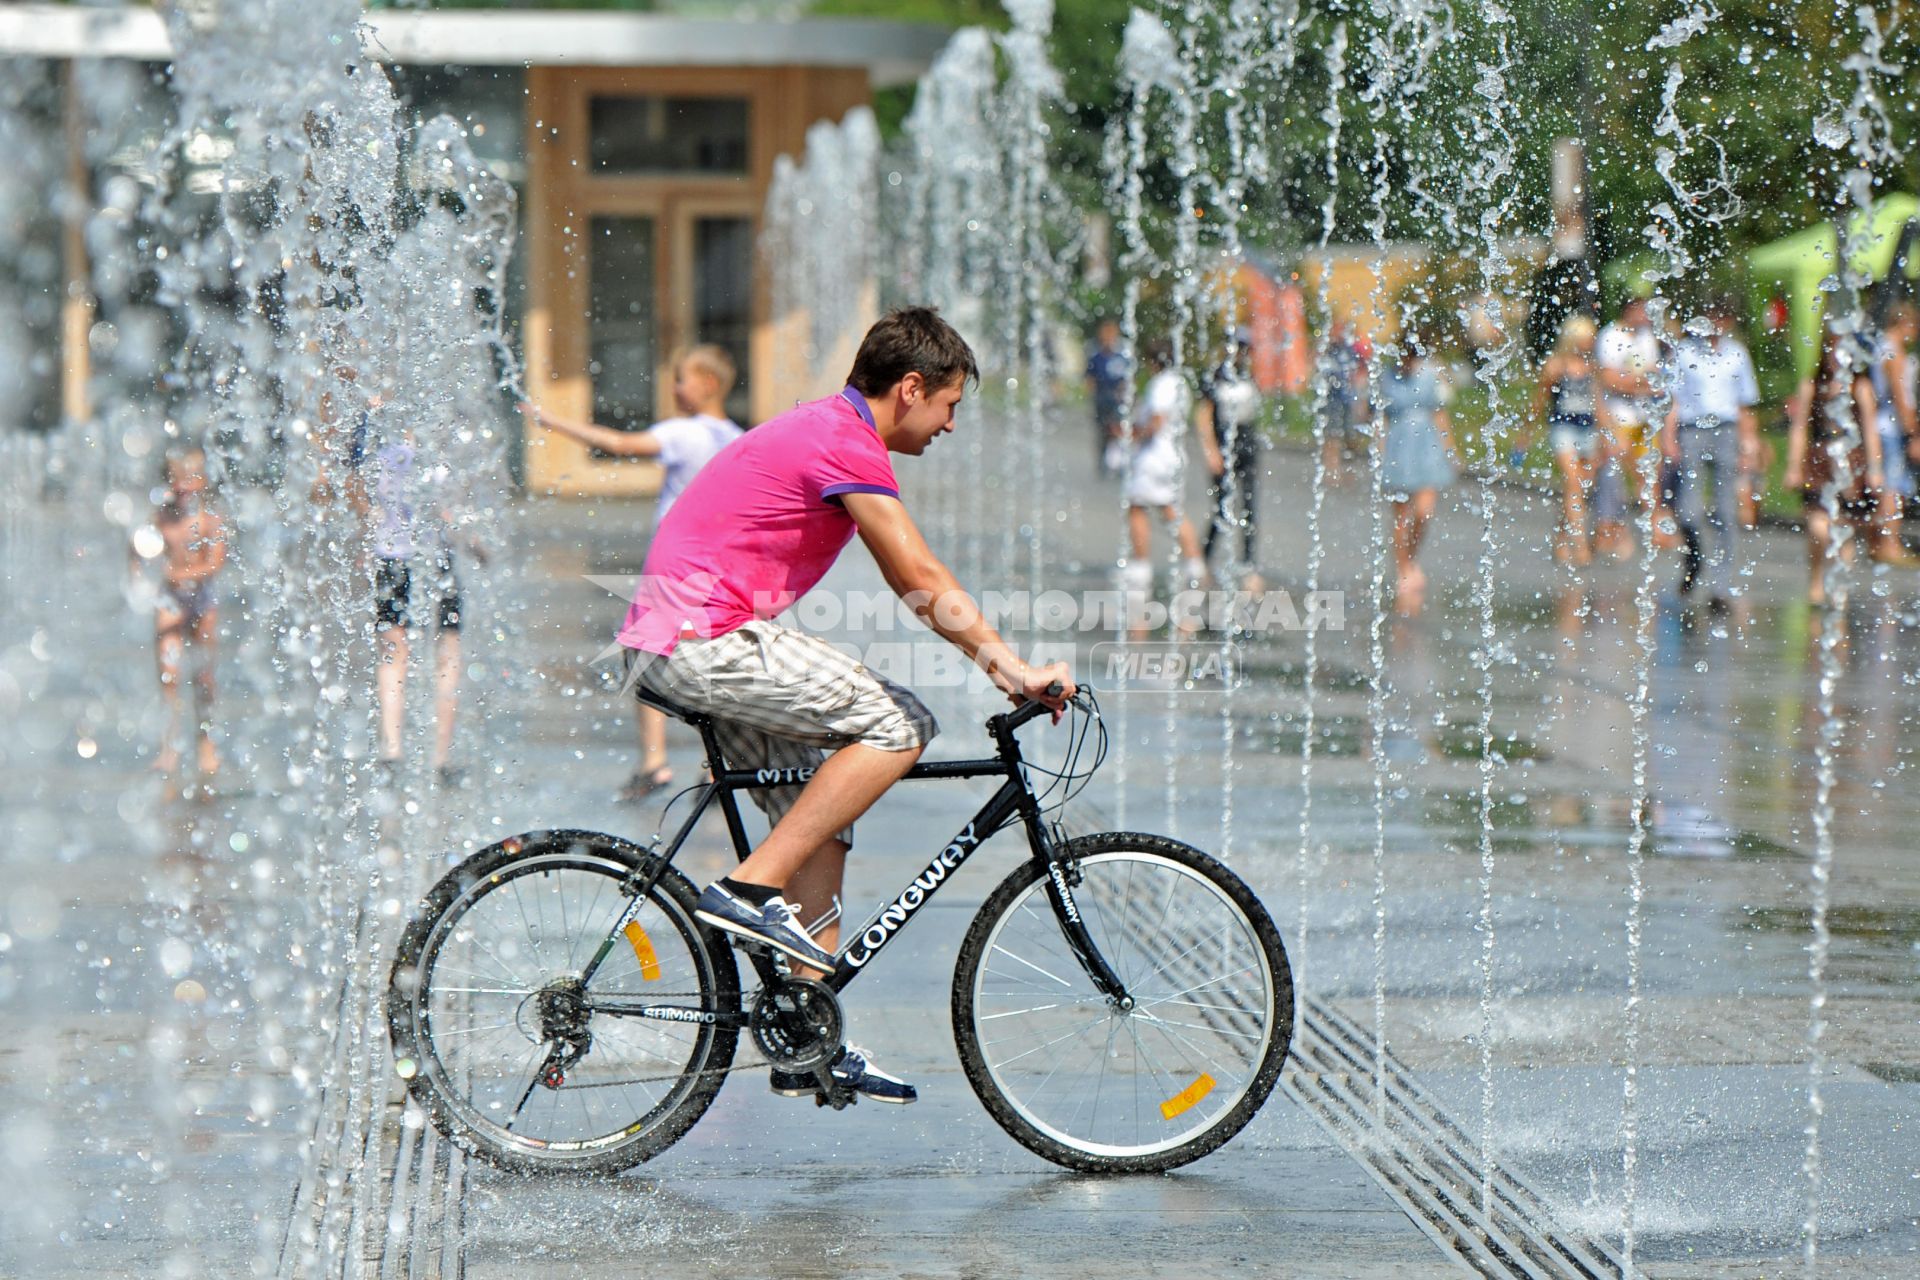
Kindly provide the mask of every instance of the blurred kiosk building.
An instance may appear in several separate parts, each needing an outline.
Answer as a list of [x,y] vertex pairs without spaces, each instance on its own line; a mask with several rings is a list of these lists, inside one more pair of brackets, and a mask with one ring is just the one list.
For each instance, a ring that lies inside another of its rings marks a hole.
[[[668,359],[675,346],[715,342],[733,353],[742,375],[730,409],[742,423],[766,419],[813,389],[792,384],[794,363],[780,354],[805,339],[806,315],[775,316],[756,244],[777,155],[801,156],[808,127],[870,102],[874,89],[911,82],[927,69],[949,33],[927,25],[861,20],[734,21],[594,12],[468,11],[371,12],[366,46],[393,76],[408,122],[445,112],[468,124],[475,153],[518,187],[523,218],[509,306],[518,320],[529,389],[559,413],[636,429],[671,413]],[[150,64],[159,78],[172,53],[162,19],[150,9],[0,4],[0,58],[119,59]],[[602,458],[553,433],[535,431],[526,439],[525,480],[531,492],[581,496],[652,493],[660,482],[656,463]],[[71,221],[64,240],[66,312],[57,327],[62,417],[85,419],[90,310],[84,242]],[[97,190],[79,144],[81,106],[69,92],[65,105],[73,185]]]

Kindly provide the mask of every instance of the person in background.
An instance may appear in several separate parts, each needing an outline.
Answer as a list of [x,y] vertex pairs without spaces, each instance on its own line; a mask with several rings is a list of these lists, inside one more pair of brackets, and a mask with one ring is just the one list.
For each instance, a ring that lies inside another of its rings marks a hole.
[[169,777],[180,768],[179,741],[184,705],[181,687],[190,647],[198,669],[194,673],[196,762],[203,787],[218,773],[221,763],[212,735],[219,614],[216,580],[227,559],[228,547],[224,522],[208,500],[205,451],[197,445],[178,445],[165,453],[163,479],[151,525],[135,534],[132,551],[137,569],[144,561],[159,561],[160,579],[153,589],[155,649],[159,681],[168,712],[167,725],[154,768]]
[[[356,449],[357,504],[368,524],[372,563],[376,629],[379,645],[377,685],[380,784],[393,786],[402,763],[406,684],[414,631],[423,629],[429,596],[436,629],[434,664],[435,735],[430,760],[439,784],[451,787],[461,782],[462,772],[450,762],[458,705],[461,653],[462,601],[450,535],[452,516],[449,504],[457,483],[448,464],[423,456],[410,428],[394,426],[395,410],[376,393],[361,421]],[[467,548],[476,559],[485,559],[479,546]]]
[[[1877,509],[1877,489],[1884,483],[1879,432],[1873,428],[1877,415],[1867,353],[1829,330],[1823,337],[1820,358],[1813,377],[1803,382],[1789,406],[1789,443],[1784,485],[1800,491],[1809,546],[1811,603],[1823,604],[1827,597],[1828,552],[1835,518],[1847,521],[1858,536],[1871,536]],[[1843,544],[1842,556],[1852,557],[1850,539]]]
[[[1740,519],[1738,506],[1739,476],[1753,473],[1759,458],[1758,429],[1753,407],[1758,402],[1758,387],[1751,358],[1736,333],[1732,304],[1718,299],[1706,309],[1706,335],[1684,337],[1675,347],[1670,408],[1661,438],[1662,457],[1681,470],[1675,514],[1685,544],[1685,564],[1679,590],[1684,597],[1704,580],[1711,608],[1724,609],[1733,601]],[[1711,484],[1712,507],[1705,494]],[[1705,534],[1713,532],[1710,549]]]
[[[655,509],[654,532],[697,472],[744,431],[726,415],[725,404],[738,375],[731,357],[721,347],[701,344],[674,355],[672,394],[678,417],[657,422],[644,431],[632,432],[553,417],[531,403],[522,406],[540,424],[614,456],[657,458],[665,469]],[[639,767],[619,793],[623,802],[637,802],[673,784],[674,776],[667,759],[667,717],[655,709],[636,703],[642,757]]]
[[1562,531],[1555,552],[1556,558],[1582,567],[1591,561],[1592,549],[1588,526],[1589,502],[1595,488],[1598,470],[1608,453],[1607,441],[1597,422],[1597,393],[1596,332],[1592,317],[1577,311],[1564,320],[1555,349],[1542,366],[1534,396],[1532,420],[1545,420],[1554,460],[1563,480]]
[[[1260,441],[1258,424],[1262,395],[1250,372],[1251,344],[1244,330],[1235,330],[1226,356],[1203,384],[1203,395],[1195,417],[1195,426],[1211,480],[1209,492],[1213,511],[1202,555],[1210,563],[1224,532],[1237,527],[1240,537],[1239,569],[1244,570],[1243,589],[1257,594],[1265,588],[1257,569],[1257,500]],[[1236,499],[1241,512],[1236,519],[1230,509]]]
[[1336,319],[1330,325],[1319,363],[1319,401],[1322,415],[1323,467],[1330,481],[1338,483],[1342,477],[1341,460],[1362,443],[1361,418],[1366,398],[1366,372],[1360,351],[1343,321]]
[[1208,573],[1192,523],[1182,512],[1184,465],[1177,437],[1186,427],[1193,402],[1183,375],[1172,367],[1166,344],[1157,342],[1148,355],[1153,372],[1138,403],[1125,490],[1131,551],[1123,573],[1128,594],[1143,597],[1154,579],[1151,552],[1151,513],[1157,511],[1163,523],[1173,531],[1183,563],[1183,575],[1189,585],[1204,585]]
[[1914,463],[1920,462],[1920,418],[1916,418],[1915,343],[1920,334],[1920,316],[1911,301],[1900,302],[1888,310],[1870,371],[1878,414],[1877,424],[1887,482],[1879,494],[1878,520],[1873,550],[1874,560],[1889,564],[1910,567],[1920,563],[1902,543],[1900,532],[1907,504],[1915,497]]
[[[1627,523],[1628,482],[1639,485],[1639,459],[1656,444],[1653,438],[1659,393],[1656,384],[1664,347],[1651,322],[1645,297],[1631,297],[1625,302],[1617,319],[1599,332],[1595,352],[1601,395],[1596,405],[1596,423],[1601,433],[1599,450],[1594,459],[1593,503],[1597,541],[1603,553],[1616,560],[1630,557],[1634,547]],[[1639,501],[1660,506],[1660,494],[1641,491]]]
[[1397,363],[1380,381],[1385,417],[1382,481],[1394,509],[1393,548],[1397,574],[1396,607],[1407,615],[1420,610],[1427,580],[1416,559],[1436,504],[1438,492],[1454,483],[1457,471],[1449,411],[1450,387],[1443,368],[1435,357],[1430,336],[1410,332],[1399,346]]
[[1132,373],[1132,361],[1120,349],[1121,332],[1118,323],[1105,318],[1098,324],[1095,348],[1088,357],[1084,378],[1092,401],[1096,430],[1096,464],[1104,474],[1118,474],[1124,464],[1125,449],[1123,408],[1127,383]]

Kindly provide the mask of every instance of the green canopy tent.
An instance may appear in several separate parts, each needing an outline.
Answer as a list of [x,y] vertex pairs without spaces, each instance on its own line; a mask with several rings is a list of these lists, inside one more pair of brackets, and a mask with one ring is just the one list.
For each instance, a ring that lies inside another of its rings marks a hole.
[[[1753,313],[1770,321],[1758,328],[1767,335],[1755,353],[1764,371],[1796,383],[1812,375],[1827,296],[1820,283],[1835,273],[1838,257],[1836,228],[1822,223],[1750,251],[1748,262]],[[1920,199],[1902,193],[1883,197],[1869,213],[1855,212],[1848,223],[1853,268],[1875,283],[1885,279],[1900,258],[1901,273],[1909,281],[1920,277],[1920,253],[1913,250],[1920,226]]]

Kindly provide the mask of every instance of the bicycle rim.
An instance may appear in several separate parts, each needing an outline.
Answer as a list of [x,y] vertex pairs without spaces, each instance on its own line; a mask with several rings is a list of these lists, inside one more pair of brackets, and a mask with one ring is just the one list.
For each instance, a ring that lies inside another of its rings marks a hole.
[[[539,992],[582,970],[630,901],[619,887],[632,870],[618,861],[572,851],[529,858],[473,883],[443,911],[422,948],[419,988],[413,998],[424,1059],[416,1065],[460,1122],[483,1143],[525,1155],[575,1156],[624,1145],[666,1120],[696,1087],[713,1056],[715,1029],[709,1025],[598,1015],[590,1017],[591,1046],[556,1089],[538,1081],[550,1047],[540,1036]],[[713,1012],[716,981],[693,919],[670,895],[656,891],[585,989],[593,997],[620,996]]]
[[1221,887],[1191,867],[1154,853],[1124,851],[1089,855],[1075,863],[1082,877],[1074,897],[1093,939],[1136,1002],[1131,1012],[1109,1006],[1070,953],[1041,878],[1018,893],[991,928],[973,983],[973,1015],[982,1061],[995,1088],[1020,1119],[1051,1140],[1090,1155],[1119,1158],[1152,1156],[1192,1143],[1224,1120],[1255,1087],[1279,1021],[1272,968],[1255,925]]

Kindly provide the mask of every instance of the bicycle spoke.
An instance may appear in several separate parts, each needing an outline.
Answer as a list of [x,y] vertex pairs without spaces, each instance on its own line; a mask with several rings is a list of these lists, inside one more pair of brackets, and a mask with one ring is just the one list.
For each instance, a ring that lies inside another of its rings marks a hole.
[[[530,944],[534,943],[538,936],[538,932],[528,918],[520,880],[517,878],[508,882],[508,888],[512,895],[522,923],[522,932]],[[530,958],[538,965],[539,956],[531,945],[529,951]]]
[[540,1068],[536,1067],[534,1074],[528,1083],[513,1111],[503,1126],[506,1130],[511,1131],[525,1108],[528,1101],[533,1095],[539,1085],[542,1073]]
[[1055,1002],[1049,1004],[1033,1006],[1023,1009],[1013,1010],[982,1016],[979,1020],[984,1022],[1014,1016],[1021,1016],[1037,1012],[1048,1011],[1061,1008],[1074,1007],[1068,1003]]
[[[1153,1021],[1146,1021],[1144,1025],[1158,1030],[1173,1049],[1191,1051],[1202,1064],[1226,1071],[1212,1056],[1202,1052],[1183,1036],[1169,1030],[1165,1024]],[[1231,1077],[1238,1073],[1226,1072]]]
[[[996,1069],[1003,1068],[1054,1045],[1084,1034],[1086,1030],[1098,1025],[1101,1020],[1097,1018],[1076,1032],[1068,1032],[1013,1057],[994,1065]],[[984,1048],[989,1043],[1004,1043],[1000,1042],[982,1042]]]
[[467,1035],[514,1026],[513,1021],[509,1021],[474,1027],[460,1028],[435,1033],[442,1038],[458,1035]]
[[1033,963],[1000,947],[994,949],[1008,958],[1031,969],[1061,986],[1070,988],[1071,984],[1065,980]]
[[[1032,1100],[1037,1100],[1041,1094],[1045,1092],[1047,1086],[1054,1079],[1064,1062],[1064,1060],[1060,1063],[1056,1064],[1034,1088],[1031,1095]],[[1064,1036],[1060,1039],[1072,1039],[1077,1040],[1085,1036],[1087,1032],[1099,1026],[1099,1019],[1084,1027],[1077,1033],[1069,1037]],[[1004,1066],[1019,1058],[1007,1060],[1000,1065]],[[1083,1068],[1080,1078],[1084,1078],[1085,1072],[1090,1068]],[[1038,1049],[1029,1052],[1038,1052]],[[1043,1045],[1038,1048],[1048,1047]],[[1023,1054],[1018,1057],[1028,1056]],[[1058,1043],[1057,1040],[1050,1043]]]
[[[1217,1067],[1221,1061],[1218,1055],[1207,1052],[1180,1032],[1170,1030],[1174,1027],[1187,1027],[1188,1031],[1211,1031],[1215,1034],[1226,1034],[1211,1027],[1195,1027],[1190,1023],[1170,1023],[1156,1017],[1142,1017],[1139,1021],[1157,1029],[1169,1040],[1176,1040],[1188,1048],[1192,1054],[1209,1067]],[[1258,1044],[1266,1036],[1249,1036]]]
[[1232,972],[1215,977],[1176,991],[1164,996],[1141,1002],[1141,1007],[1151,1008],[1167,1002],[1178,996],[1199,992],[1220,982],[1249,973],[1258,973],[1259,966],[1250,964]]

